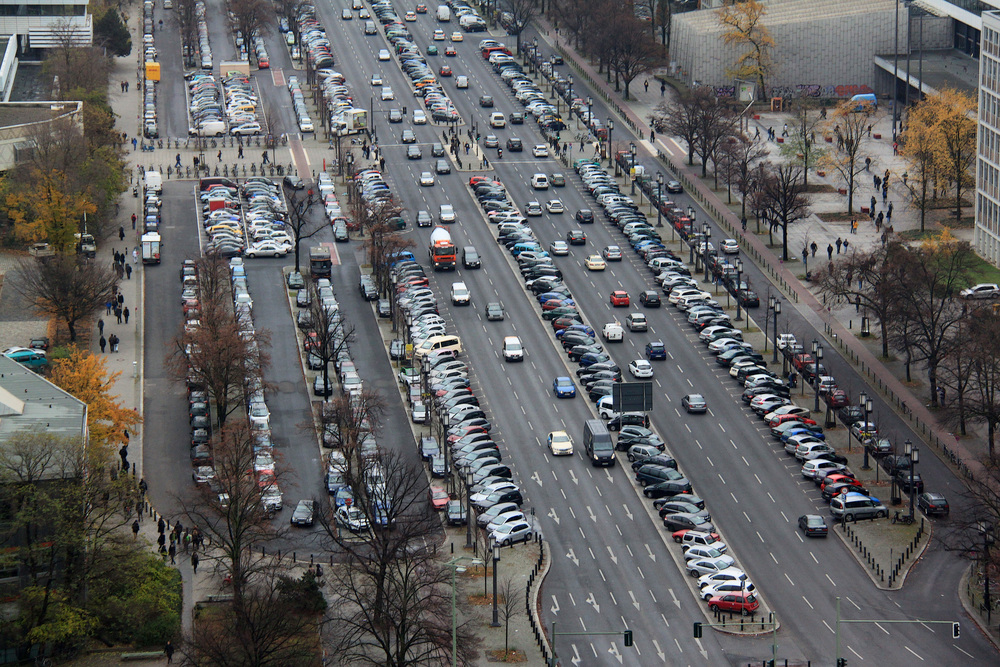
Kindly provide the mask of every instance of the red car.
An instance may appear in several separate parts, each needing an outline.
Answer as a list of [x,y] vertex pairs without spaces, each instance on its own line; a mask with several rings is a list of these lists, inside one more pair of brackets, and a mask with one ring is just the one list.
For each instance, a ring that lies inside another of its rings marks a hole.
[[437,485],[431,485],[429,488],[429,496],[431,504],[434,510],[440,511],[445,509],[450,498],[445,489]]
[[439,75],[443,77],[448,77],[452,76],[452,69],[447,66],[442,66],[439,71]]
[[611,305],[617,307],[628,307],[630,304],[629,294],[623,290],[616,290],[611,293],[610,300]]
[[861,482],[858,481],[851,475],[840,473],[830,474],[823,478],[823,481],[821,485],[821,490],[825,489],[827,485],[831,485],[838,482],[852,482],[860,486]]
[[[675,531],[671,534],[673,540],[677,543],[681,543],[684,536],[691,529],[683,529]],[[710,534],[713,540],[717,541],[721,541],[719,534],[712,532]]]
[[759,601],[754,593],[728,593],[724,595],[714,596],[709,599],[708,604],[710,610],[714,611],[718,610],[740,612],[745,616],[750,615],[756,612],[760,605]]
[[800,422],[804,424],[813,426],[818,425],[816,421],[803,415],[793,414],[782,414],[784,415],[779,415],[771,419],[767,425],[773,428],[783,423],[794,421]]
[[815,363],[814,357],[808,353],[798,353],[792,359],[792,364],[796,369],[801,371],[807,365]]
[[445,50],[445,56],[450,56],[452,57],[457,56],[457,50],[452,46],[448,46]]
[[839,389],[826,393],[823,397],[825,402],[832,408],[838,408],[846,406],[850,404],[850,400],[847,394],[844,390]]
[[269,59],[266,57],[258,57],[258,67],[261,69],[269,69]]

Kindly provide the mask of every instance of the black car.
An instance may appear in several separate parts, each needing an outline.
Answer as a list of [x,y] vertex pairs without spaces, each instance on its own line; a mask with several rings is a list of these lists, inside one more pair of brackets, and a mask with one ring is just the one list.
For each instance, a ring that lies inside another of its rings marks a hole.
[[676,497],[662,500],[657,508],[660,517],[664,518],[668,515],[681,513],[698,515],[711,522],[711,514],[703,507],[699,507]]
[[576,221],[581,224],[590,224],[594,223],[594,213],[589,209],[581,209],[576,212],[575,217]]
[[690,483],[686,481],[666,481],[648,485],[643,488],[643,495],[648,498],[661,498],[675,496],[679,494],[689,494],[693,491]]
[[287,188],[294,190],[301,190],[305,188],[305,184],[303,180],[299,177],[294,175],[286,175],[283,179],[283,185]]
[[479,99],[479,105],[484,108],[492,108],[494,105],[494,100],[492,96],[488,95],[482,95]]
[[658,454],[658,455],[640,460],[633,461],[631,467],[633,471],[637,471],[645,465],[653,465],[677,469],[677,462],[670,456],[666,454]]
[[378,299],[378,291],[373,281],[369,278],[368,280],[362,280],[359,284],[359,290],[366,301],[372,301]]
[[517,137],[509,137],[506,143],[506,147],[508,151],[515,152],[519,152],[523,151],[523,143],[521,139]]
[[760,306],[759,296],[752,290],[741,290],[737,292],[737,297],[743,308],[756,308]]
[[828,527],[824,518],[819,515],[803,515],[798,518],[798,526],[806,536],[826,537],[828,534]]
[[837,413],[838,418],[847,428],[859,421],[863,421],[865,417],[864,411],[861,407],[853,405],[841,407]]
[[889,455],[882,458],[880,463],[885,470],[891,474],[896,474],[902,471],[909,471],[911,464],[910,457],[903,455]]
[[839,481],[833,484],[825,484],[822,490],[822,496],[827,503],[834,497],[842,493],[860,493],[864,495],[869,495],[868,491],[862,484],[851,481]]
[[661,305],[661,299],[659,294],[653,290],[646,290],[640,293],[639,302],[648,308],[659,308]]
[[665,450],[665,445],[660,437],[648,429],[640,426],[625,426],[619,431],[617,446],[620,451],[625,451],[631,446],[637,444],[649,445],[655,447],[661,452]]
[[379,299],[376,308],[378,317],[383,318],[390,318],[392,314],[392,308],[391,303],[389,299]]
[[649,428],[649,418],[647,414],[633,413],[627,413],[613,418],[606,423],[610,431],[618,431],[625,426],[640,426],[645,428]]
[[926,492],[920,494],[917,498],[917,508],[929,516],[936,515],[949,515],[950,509],[947,499],[940,493]]
[[696,514],[682,513],[670,514],[663,517],[663,524],[666,529],[671,532],[679,530],[694,530],[706,532],[714,532],[715,528],[713,524],[702,516]]
[[897,471],[894,476],[895,484],[905,493],[909,493],[911,488],[911,484],[916,493],[923,493],[924,489],[924,484],[920,473],[912,472],[909,469]]
[[314,523],[315,510],[316,504],[314,500],[300,500],[292,514],[290,521],[291,525],[304,526],[312,526]]
[[433,143],[431,149],[431,155],[436,158],[440,158],[445,156],[445,149],[441,143]]
[[289,273],[286,279],[286,284],[289,289],[301,289],[305,287],[305,282],[304,278],[300,272],[293,272]]

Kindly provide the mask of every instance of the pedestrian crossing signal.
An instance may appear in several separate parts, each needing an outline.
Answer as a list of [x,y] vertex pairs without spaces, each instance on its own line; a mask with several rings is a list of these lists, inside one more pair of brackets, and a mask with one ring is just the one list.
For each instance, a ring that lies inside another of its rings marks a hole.
[[956,639],[960,638],[960,623],[956,622],[952,623],[953,638]]

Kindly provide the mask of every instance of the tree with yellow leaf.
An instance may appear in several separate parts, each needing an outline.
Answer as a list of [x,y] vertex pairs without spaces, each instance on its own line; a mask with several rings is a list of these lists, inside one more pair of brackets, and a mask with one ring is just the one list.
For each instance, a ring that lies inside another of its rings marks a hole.
[[906,130],[902,137],[900,152],[907,164],[907,178],[905,185],[912,195],[914,204],[920,212],[920,228],[922,233],[925,229],[926,213],[937,193],[938,167],[937,156],[939,139],[939,112],[938,95],[926,97],[909,111]]
[[723,27],[723,42],[727,45],[735,45],[742,51],[738,55],[733,67],[727,69],[727,74],[734,78],[755,81],[758,87],[758,96],[762,96],[766,86],[766,79],[772,75],[775,68],[771,52],[776,43],[762,20],[767,10],[759,0],[746,0],[729,4],[716,11],[718,24]]
[[59,253],[71,253],[75,247],[74,235],[80,231],[80,223],[86,214],[94,215],[96,208],[87,195],[72,192],[65,174],[58,170],[34,170],[30,185],[21,186],[7,194],[6,201],[15,236],[24,243],[47,242]]
[[941,174],[955,189],[955,221],[960,222],[963,204],[962,195],[974,185],[973,168],[976,160],[977,104],[975,97],[952,89],[945,89],[937,96],[938,112],[937,133],[940,139],[936,147],[936,163]]
[[112,391],[121,372],[109,374],[103,357],[81,350],[73,345],[67,358],[54,360],[49,380],[88,405],[88,427],[92,444],[114,446],[127,444],[126,431],[131,433],[142,420],[137,411],[122,406]]

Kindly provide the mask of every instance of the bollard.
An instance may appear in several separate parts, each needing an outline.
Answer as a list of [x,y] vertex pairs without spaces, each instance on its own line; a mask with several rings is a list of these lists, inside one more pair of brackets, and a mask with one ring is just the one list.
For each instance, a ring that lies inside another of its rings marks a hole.
[[297,562],[297,553],[293,551],[293,563]]

